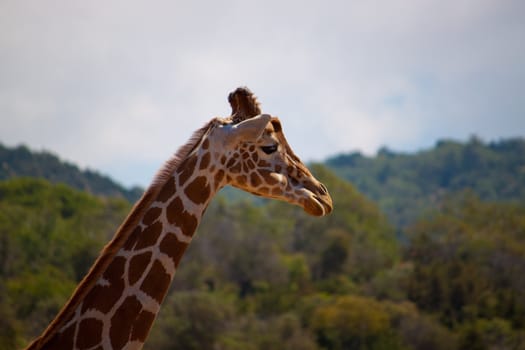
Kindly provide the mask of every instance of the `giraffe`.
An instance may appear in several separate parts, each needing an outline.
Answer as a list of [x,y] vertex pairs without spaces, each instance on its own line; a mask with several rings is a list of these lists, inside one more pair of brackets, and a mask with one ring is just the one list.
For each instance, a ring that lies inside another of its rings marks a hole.
[[307,168],[294,153],[285,139],[279,118],[261,113],[259,102],[249,89],[241,87],[229,94],[228,99],[232,108],[231,117],[215,118],[193,134],[192,138],[167,161],[154,178],[152,183],[135,205],[65,305],[43,333],[25,349],[76,349],[80,350],[137,349],[142,348],[183,255],[190,243],[205,209],[216,192],[228,184],[256,195],[285,201],[302,207],[309,214],[322,217],[332,211],[332,200],[325,186],[312,176]]

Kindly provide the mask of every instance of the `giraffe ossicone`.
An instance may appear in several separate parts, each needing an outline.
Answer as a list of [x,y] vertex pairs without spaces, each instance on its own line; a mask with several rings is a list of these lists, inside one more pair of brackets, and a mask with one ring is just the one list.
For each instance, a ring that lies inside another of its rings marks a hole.
[[238,88],[229,95],[228,99],[232,107],[231,117],[213,119],[197,132],[160,170],[148,188],[73,293],[70,299],[44,332],[29,345],[27,349],[129,350],[142,348],[178,266],[208,204],[217,191],[228,184],[256,195],[285,201],[302,207],[307,213],[317,216],[328,215],[332,210],[332,200],[325,186],[316,179],[294,153],[285,139],[279,119],[262,113],[257,98],[246,88]]

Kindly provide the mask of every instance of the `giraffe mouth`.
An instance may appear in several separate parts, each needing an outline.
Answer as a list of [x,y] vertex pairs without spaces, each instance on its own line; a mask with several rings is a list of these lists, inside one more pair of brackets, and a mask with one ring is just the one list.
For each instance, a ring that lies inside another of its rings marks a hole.
[[329,214],[332,210],[332,206],[324,201],[318,197],[314,195],[305,201],[303,207],[306,213],[313,216],[324,216]]
[[318,195],[312,192],[308,191],[310,196],[307,196],[303,204],[303,207],[306,213],[313,216],[324,216],[329,214],[333,209],[332,200],[328,193]]

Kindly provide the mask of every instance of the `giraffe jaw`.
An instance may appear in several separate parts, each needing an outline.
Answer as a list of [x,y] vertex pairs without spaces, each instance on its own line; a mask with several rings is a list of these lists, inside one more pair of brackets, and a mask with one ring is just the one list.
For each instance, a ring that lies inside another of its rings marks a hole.
[[332,199],[325,186],[316,180],[304,182],[296,186],[294,191],[292,191],[288,188],[290,184],[288,178],[282,174],[273,172],[270,176],[280,184],[281,191],[285,195],[271,196],[268,197],[285,201],[300,206],[307,214],[318,217],[327,215],[331,213],[333,209]]
[[[319,182],[314,182],[302,183],[296,192],[301,194],[299,198],[292,196],[286,196],[285,201],[296,204],[302,207],[307,214],[314,216],[324,216],[330,214],[333,208],[332,200],[325,186]],[[271,176],[280,183],[281,188],[286,188],[288,184],[288,180],[284,175],[277,173],[272,173]],[[276,199],[281,199],[283,198],[276,197]],[[283,192],[287,193],[284,189]]]
[[328,215],[332,211],[333,207],[331,197],[328,195],[317,195],[309,191],[309,193],[302,204],[302,206],[306,213],[313,216],[323,216]]

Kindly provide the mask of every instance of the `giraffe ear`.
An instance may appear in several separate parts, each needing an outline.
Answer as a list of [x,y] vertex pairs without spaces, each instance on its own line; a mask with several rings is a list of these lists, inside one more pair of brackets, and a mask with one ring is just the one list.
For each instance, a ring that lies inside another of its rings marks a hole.
[[254,141],[258,139],[261,135],[270,121],[271,120],[271,116],[267,114],[261,114],[245,120],[239,123],[234,125],[231,130],[231,141],[239,142],[244,141]]
[[239,87],[234,91],[229,94],[228,99],[230,104],[232,108],[232,120],[234,124],[240,123],[244,120],[254,117],[261,114],[260,106],[258,101],[254,94],[246,87]]

